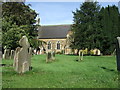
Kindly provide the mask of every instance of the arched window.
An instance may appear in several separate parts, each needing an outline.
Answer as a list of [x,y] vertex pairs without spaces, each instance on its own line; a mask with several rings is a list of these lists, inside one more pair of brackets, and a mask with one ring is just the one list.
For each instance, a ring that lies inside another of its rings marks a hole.
[[48,45],[48,49],[51,49],[51,42],[49,40]]
[[57,49],[60,49],[60,42],[58,40],[57,45]]

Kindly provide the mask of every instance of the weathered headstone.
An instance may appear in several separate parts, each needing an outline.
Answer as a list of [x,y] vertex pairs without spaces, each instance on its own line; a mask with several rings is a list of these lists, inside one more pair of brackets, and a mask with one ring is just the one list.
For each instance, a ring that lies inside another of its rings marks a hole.
[[51,52],[51,59],[54,60],[55,60],[55,52],[53,52],[55,51]]
[[10,50],[9,49],[6,49],[4,50],[3,59],[10,59]]
[[79,61],[83,60],[83,52],[81,51],[79,51],[79,60],[78,58]]
[[18,52],[20,51],[20,47],[17,47],[15,51],[14,59],[13,66],[15,69],[15,71],[17,71],[18,65]]
[[14,59],[15,51],[13,50],[11,50],[10,57],[10,59]]
[[116,50],[116,54],[117,56],[116,55],[117,63],[117,70],[120,71],[120,37],[117,37],[117,41]]
[[15,50],[17,50],[15,54],[16,54],[14,60],[15,58],[14,62],[15,60],[15,65],[14,66],[15,70],[19,73],[23,73],[27,71],[29,71],[30,66],[31,64],[29,63],[31,63],[30,59],[31,61],[30,56],[31,58],[30,51],[32,50],[28,50],[30,46],[28,40],[26,36],[24,36],[20,39],[19,43],[21,47],[22,45],[22,48],[18,48]]
[[47,52],[46,54],[47,56],[46,57],[46,61],[47,63],[51,61],[51,52]]

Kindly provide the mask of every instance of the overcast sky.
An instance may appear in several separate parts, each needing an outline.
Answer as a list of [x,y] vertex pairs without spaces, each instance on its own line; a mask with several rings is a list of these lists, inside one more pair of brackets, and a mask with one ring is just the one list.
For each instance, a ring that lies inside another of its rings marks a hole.
[[[32,5],[31,8],[34,9],[38,14],[39,12],[40,21],[40,25],[52,25],[67,24],[72,24],[73,22],[73,16],[72,11],[75,11],[77,7],[78,9],[82,3],[83,2],[26,2],[26,4],[30,4]],[[105,6],[103,7],[110,5],[114,5],[118,6],[118,2],[102,2],[98,3],[102,6]]]

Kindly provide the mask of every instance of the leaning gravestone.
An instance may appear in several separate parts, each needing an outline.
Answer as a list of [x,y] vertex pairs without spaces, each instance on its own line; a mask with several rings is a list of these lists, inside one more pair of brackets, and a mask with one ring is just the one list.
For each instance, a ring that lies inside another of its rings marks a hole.
[[51,52],[46,53],[47,57],[46,55],[46,61],[47,63],[51,61],[51,56],[52,58]]
[[31,65],[30,62],[31,64],[30,59],[31,61],[30,57],[31,57],[29,48],[30,46],[28,40],[26,36],[24,36],[20,39],[19,43],[21,47],[22,45],[22,48],[15,49],[17,50],[15,54],[14,61],[15,61],[13,67],[14,65],[14,69],[19,73],[23,73],[27,71],[29,71],[30,65]]
[[10,59],[14,59],[15,51],[13,50],[11,50],[10,57]]
[[79,61],[83,60],[83,51],[79,51],[79,60],[78,58]]
[[6,49],[4,50],[3,59],[10,59],[10,50],[9,49]]
[[120,71],[120,37],[117,37],[117,41],[116,50],[116,54],[117,56],[116,55],[117,61],[117,70]]
[[[17,47],[15,51],[14,59],[13,66],[13,67],[17,69],[16,67],[19,67],[17,66],[18,64],[18,52],[20,51],[20,47]],[[17,71],[16,69],[15,71]]]

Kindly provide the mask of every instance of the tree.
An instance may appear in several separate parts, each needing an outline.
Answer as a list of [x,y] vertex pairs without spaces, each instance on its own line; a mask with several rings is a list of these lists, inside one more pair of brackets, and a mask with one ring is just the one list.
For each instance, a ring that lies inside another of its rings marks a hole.
[[118,7],[114,6],[116,5],[110,6],[109,5],[106,7],[101,9],[100,14],[100,15],[102,19],[101,18],[102,33],[103,35],[102,36],[103,38],[101,42],[101,50],[103,54],[112,54],[110,53],[114,52],[116,45],[116,39],[119,35],[120,37],[120,25],[119,27],[120,23],[120,19],[119,16]]
[[77,11],[73,12],[74,15],[73,19],[74,17],[74,24],[72,28],[74,41],[72,43],[71,47],[75,49],[79,49],[77,50],[85,48],[92,49],[98,47],[96,48],[100,48],[100,40],[101,38],[99,34],[101,33],[101,30],[99,22],[99,16],[100,6],[96,3],[98,2],[85,2],[81,5],[80,9],[76,9],[76,10]]
[[[21,2],[6,2],[1,6],[3,6],[2,9],[3,9],[2,11],[3,19],[2,24],[3,38],[2,40],[3,46],[7,46],[7,48],[14,49],[19,45],[18,42],[23,35],[26,35],[28,37],[29,41],[30,41],[35,38],[36,38],[37,34],[37,25],[35,25],[36,20],[35,19],[37,15],[37,13],[28,6],[30,5],[25,5],[25,3]],[[30,43],[31,45],[31,42]]]
[[120,36],[120,16],[118,11],[118,7],[114,6],[116,5],[104,7],[103,6],[100,10],[100,6],[95,2],[86,2],[81,5],[80,10],[77,9],[76,12],[73,12],[74,16],[74,24],[72,30],[74,32],[73,35],[74,41],[72,42],[71,47],[80,50],[78,49],[86,48],[91,49],[95,48],[99,48],[104,55],[113,54],[111,53],[115,50],[116,44],[116,37]]
[[34,39],[30,42],[32,42],[32,47],[34,48],[38,48],[40,46],[44,48],[44,44],[48,44],[44,41],[41,41],[37,39]]

